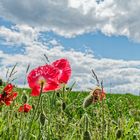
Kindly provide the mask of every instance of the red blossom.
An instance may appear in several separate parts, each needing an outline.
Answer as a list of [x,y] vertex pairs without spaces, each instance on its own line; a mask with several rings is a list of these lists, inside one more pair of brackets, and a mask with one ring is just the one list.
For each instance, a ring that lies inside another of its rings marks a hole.
[[28,113],[32,108],[33,107],[28,104],[24,104],[24,105],[19,107],[18,111],[20,112],[24,112]]
[[27,78],[29,85],[29,86],[32,90],[31,95],[34,96],[39,96],[41,87],[41,84],[43,84],[43,90],[42,92],[52,91],[53,90],[57,90],[61,87],[60,84],[65,83],[67,83],[69,79],[71,74],[71,70],[69,62],[65,59],[62,59],[58,60],[49,65],[47,64],[43,66],[41,66],[32,70],[29,74]]
[[71,75],[71,68],[68,60],[63,58],[61,59],[57,60],[51,64],[56,67],[60,70],[59,81],[61,83],[65,83],[65,85],[68,81]]
[[59,74],[59,70],[54,67],[50,65],[44,65],[46,66],[41,66],[37,68],[32,70],[29,74],[27,78],[28,80],[29,86],[32,90],[31,95],[34,96],[38,96],[40,93],[41,83],[43,83],[43,92],[51,91],[52,90],[59,89],[59,84],[57,80],[57,78]]
[[14,87],[10,82],[9,84],[5,86],[3,91],[7,93],[13,92],[12,91]]
[[7,84],[3,90],[2,94],[0,94],[0,105],[6,104],[8,106],[11,104],[13,100],[17,97],[17,93],[15,92],[13,92],[13,90],[14,86],[12,84],[8,84],[8,86]]

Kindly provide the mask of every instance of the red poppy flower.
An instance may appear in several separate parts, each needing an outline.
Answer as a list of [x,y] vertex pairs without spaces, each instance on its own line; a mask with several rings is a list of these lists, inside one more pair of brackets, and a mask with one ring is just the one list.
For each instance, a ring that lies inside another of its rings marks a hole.
[[24,105],[19,107],[18,111],[20,112],[24,112],[28,113],[32,108],[33,107],[28,104],[24,104]]
[[48,64],[43,66],[41,66],[35,69],[30,72],[27,78],[28,80],[29,86],[32,90],[31,95],[34,96],[39,96],[40,92],[41,84],[43,84],[43,92],[45,92],[59,89],[61,87],[60,84],[63,83],[67,83],[69,79],[71,74],[71,70],[70,65],[68,61],[69,60],[63,59],[59,59],[61,60],[58,60],[49,65]]
[[59,85],[59,81],[58,83],[57,77],[58,77],[60,73],[58,69],[53,66],[49,65],[44,65],[46,66],[41,66],[35,69],[30,72],[27,78],[28,79],[29,87],[33,89],[32,90],[31,95],[34,96],[38,96],[40,93],[41,84],[43,84],[43,92],[45,92],[58,89],[60,88]]
[[14,92],[13,91],[14,86],[12,84],[8,84],[3,90],[3,92],[4,93],[0,94],[0,105],[3,105],[5,103],[8,107],[12,102],[17,96],[17,94],[18,93]]
[[71,75],[71,68],[68,60],[63,58],[61,59],[57,60],[51,64],[56,67],[60,70],[60,74],[58,78],[59,82],[61,83],[65,83],[65,85],[68,81]]

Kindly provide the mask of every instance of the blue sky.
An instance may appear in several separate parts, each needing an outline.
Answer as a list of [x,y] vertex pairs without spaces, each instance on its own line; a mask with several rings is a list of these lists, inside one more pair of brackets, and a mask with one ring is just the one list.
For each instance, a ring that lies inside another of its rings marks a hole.
[[140,1],[136,0],[135,3],[131,0],[121,2],[117,0],[106,0],[98,2],[95,0],[60,0],[62,1],[54,0],[44,0],[40,2],[39,0],[27,0],[23,1],[15,0],[1,0],[0,5],[0,69],[1,67],[0,76],[5,79],[5,74],[9,66],[13,66],[16,62],[18,63],[17,72],[17,80],[14,84],[23,85],[24,73],[27,65],[30,63],[32,69],[44,63],[43,53],[47,55],[51,61],[64,57],[70,61],[73,73],[69,83],[77,82],[75,89],[78,90],[87,90],[96,85],[96,81],[91,77],[91,69],[93,69],[97,72],[99,79],[104,81],[105,90],[110,92],[110,82],[113,93],[122,93],[131,92],[135,94],[138,94],[140,87],[140,54],[139,56],[140,48],[140,29],[139,31],[140,23],[139,15],[140,9]]
[[[134,60],[139,60],[140,58],[139,51],[140,53],[140,43],[136,42],[133,40],[128,39],[126,36],[114,36],[116,35],[110,36],[104,35],[104,34],[98,31],[99,32],[91,33],[87,33],[70,38],[65,37],[55,33],[56,32],[42,32],[42,35],[46,40],[55,39],[62,44],[65,48],[66,49],[70,49],[72,48],[78,51],[80,51],[85,52],[86,50],[93,51],[95,56],[98,58],[108,58],[115,59]],[[9,47],[2,44],[3,40],[2,36],[0,39],[2,41],[0,42],[1,46],[0,49],[7,53],[23,53],[24,49],[14,48]],[[11,28],[14,24],[11,22],[0,17],[0,26],[4,26],[8,28]]]
[[140,48],[140,43],[138,43],[128,39],[127,37],[123,36],[107,36],[101,33],[102,32],[91,33],[87,33],[83,35],[80,35],[76,37],[72,38],[66,38],[62,36],[60,36],[52,32],[48,33],[50,37],[55,38],[68,49],[73,48],[76,50],[84,51],[87,49],[91,49],[94,53],[95,56],[99,58],[110,58],[115,59],[134,60],[140,60],[140,54],[139,56]]

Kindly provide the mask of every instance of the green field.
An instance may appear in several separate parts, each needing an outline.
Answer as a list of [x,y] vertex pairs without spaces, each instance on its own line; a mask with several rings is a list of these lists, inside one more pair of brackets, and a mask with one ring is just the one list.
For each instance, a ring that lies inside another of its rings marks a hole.
[[[84,98],[89,94],[86,92],[76,92],[68,90],[64,88],[56,92],[43,93],[40,99],[40,103],[37,110],[36,109],[39,97],[30,97],[30,90],[26,89],[14,89],[18,92],[18,96],[10,106],[2,105],[0,115],[0,139],[3,140],[39,140],[101,140],[114,140],[118,139],[123,140],[133,140],[140,139],[140,97],[129,94],[123,94],[125,95],[117,94],[107,94],[106,100],[99,103],[93,104],[86,108],[83,108],[83,104]],[[19,106],[26,102],[26,96],[27,98],[27,102],[33,107],[31,111],[27,113],[22,113],[18,111]]]

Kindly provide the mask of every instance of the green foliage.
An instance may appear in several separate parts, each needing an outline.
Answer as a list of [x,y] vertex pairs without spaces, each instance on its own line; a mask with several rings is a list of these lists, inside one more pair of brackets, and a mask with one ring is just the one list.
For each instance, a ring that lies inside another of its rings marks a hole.
[[[107,94],[106,100],[94,104],[90,102],[90,104],[87,108],[83,107],[83,103],[85,98],[90,94],[86,92],[75,92],[68,89],[63,89],[59,91],[55,92],[43,93],[41,97],[41,101],[39,105],[39,108],[34,118],[30,133],[28,138],[26,138],[31,120],[35,110],[38,101],[38,97],[30,97],[30,89],[23,89],[17,88],[16,91],[18,91],[18,96],[16,100],[9,106],[1,106],[0,113],[0,140],[24,140],[28,139],[33,140],[69,140],[84,140],[88,139],[97,140],[109,140],[107,139],[113,140],[118,139],[123,140],[140,139],[140,97],[129,94],[123,94],[125,95],[117,94]],[[24,103],[28,102],[32,106],[32,110],[28,113],[24,113],[18,112],[18,107]]]

